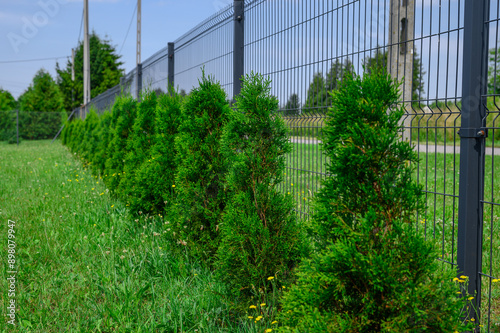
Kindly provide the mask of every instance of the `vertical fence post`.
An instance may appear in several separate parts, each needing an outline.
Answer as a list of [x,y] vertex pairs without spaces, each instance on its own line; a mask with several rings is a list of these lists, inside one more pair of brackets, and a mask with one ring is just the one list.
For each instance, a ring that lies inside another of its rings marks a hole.
[[137,77],[136,84],[136,98],[139,103],[141,100],[142,82],[142,63],[138,63],[140,64],[137,64],[136,73]]
[[19,109],[16,109],[16,132],[17,146],[19,146]]
[[244,73],[244,0],[234,0],[234,28],[233,71],[233,100],[240,93],[241,89],[241,82],[240,80]]
[[488,28],[486,23],[489,12],[489,0],[465,0],[464,21],[462,96],[462,105],[460,137],[460,168],[457,257],[459,274],[469,276],[468,293],[474,297],[472,303],[476,311],[470,308],[468,314],[479,322],[481,299],[481,279],[480,275],[482,262],[482,227],[484,187],[484,162],[486,130],[482,128],[482,120],[485,114],[487,86],[488,36]]
[[174,86],[174,68],[175,63],[174,56],[174,43],[169,41],[168,46],[168,81],[169,89]]

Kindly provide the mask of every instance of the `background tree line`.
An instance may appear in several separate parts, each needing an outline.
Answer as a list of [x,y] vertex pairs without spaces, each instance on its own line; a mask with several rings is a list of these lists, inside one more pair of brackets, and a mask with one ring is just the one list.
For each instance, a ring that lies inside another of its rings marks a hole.
[[[313,76],[312,80],[308,87],[305,100],[303,104],[300,103],[300,99],[297,93],[291,94],[281,110],[285,116],[321,114],[325,112],[327,108],[331,106],[331,97],[329,92],[333,90],[337,90],[339,80],[342,81],[345,75],[354,73],[354,67],[350,59],[346,58],[343,62],[338,59],[335,59],[325,77],[322,72],[316,72]],[[413,55],[412,101],[420,100],[425,91],[424,86],[423,75],[425,75],[422,64],[416,49]],[[376,70],[383,68],[387,68],[388,60],[388,51],[377,49],[373,56],[369,56],[363,59],[364,72],[369,74]],[[500,88],[500,78],[496,81],[499,81],[498,85]]]
[[[64,68],[60,67],[59,63],[56,64],[56,78],[52,77],[49,72],[42,68],[35,75],[30,85],[16,100],[11,93],[0,88],[0,141],[16,142],[16,113],[11,111],[19,110],[19,133],[22,139],[46,139],[54,137],[71,111],[82,104],[83,96],[83,42],[80,42],[75,51],[75,81],[72,80],[72,63],[68,60]],[[91,87],[91,96],[95,97],[118,84],[125,71],[120,67],[124,64],[118,60],[122,57],[117,54],[115,47],[108,40],[102,39],[94,31],[90,37]]]

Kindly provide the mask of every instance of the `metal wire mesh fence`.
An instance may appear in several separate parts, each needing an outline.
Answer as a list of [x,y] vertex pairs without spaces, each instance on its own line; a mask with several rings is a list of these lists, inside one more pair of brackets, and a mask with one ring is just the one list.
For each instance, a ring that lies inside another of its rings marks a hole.
[[290,141],[295,149],[286,157],[287,168],[282,190],[295,196],[297,214],[306,220],[312,213],[310,201],[321,185],[328,162],[321,152],[321,135],[331,101],[330,93],[348,73],[365,74],[383,66],[400,83],[401,99],[398,105],[405,108],[403,138],[413,143],[420,159],[413,177],[423,186],[428,207],[423,215],[417,217],[418,227],[437,242],[441,261],[447,265],[458,266],[462,273],[469,276],[469,292],[476,296],[473,305],[481,311],[477,316],[486,332],[500,328],[500,283],[496,283],[500,275],[500,205],[498,180],[500,150],[495,143],[499,138],[500,54],[499,41],[500,1],[446,0],[437,1],[429,0],[237,0],[176,40],[171,47],[163,48],[124,78],[120,90],[116,88],[91,102],[98,108],[109,107],[117,92],[122,90],[137,97],[140,88],[165,91],[169,82],[186,93],[196,86],[203,70],[220,81],[230,100],[239,90],[239,76],[252,71],[261,73],[272,79],[272,92],[281,102],[281,114],[290,131]]
[[209,18],[190,31],[182,36],[174,42],[175,48],[175,67],[174,72],[175,86],[182,90],[189,92],[193,87],[197,85],[203,69],[206,75],[214,75],[228,93],[233,91],[233,39],[234,35],[233,22],[233,6],[230,5]]
[[40,140],[52,138],[56,135],[62,124],[66,121],[67,117],[66,112],[48,112],[26,111],[13,110],[11,111],[0,111],[0,141],[6,141],[9,143],[18,143],[21,139],[34,140]]

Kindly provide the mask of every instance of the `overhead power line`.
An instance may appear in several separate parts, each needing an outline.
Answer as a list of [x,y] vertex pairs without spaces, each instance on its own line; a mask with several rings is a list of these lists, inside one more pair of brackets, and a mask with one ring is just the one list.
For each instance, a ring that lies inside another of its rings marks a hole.
[[130,22],[129,25],[127,32],[121,47],[119,53],[120,55],[123,48],[129,33],[132,23],[133,23],[137,8],[137,2],[136,5]]
[[62,56],[58,57],[44,58],[32,59],[14,60],[0,61],[0,64],[17,63],[31,62],[42,61],[51,60],[55,60],[63,58],[69,58],[69,56]]
[[78,44],[79,44],[81,40],[81,36],[83,27],[84,11],[82,9],[82,15],[81,20],[80,29],[78,37]]

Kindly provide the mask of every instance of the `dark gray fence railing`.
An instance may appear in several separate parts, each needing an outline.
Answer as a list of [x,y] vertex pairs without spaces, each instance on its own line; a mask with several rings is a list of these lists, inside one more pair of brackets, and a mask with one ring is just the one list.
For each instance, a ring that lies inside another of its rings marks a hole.
[[362,75],[383,65],[401,84],[401,104],[406,110],[403,136],[414,144],[420,158],[414,178],[423,186],[428,206],[424,216],[417,217],[418,226],[430,237],[437,239],[443,264],[457,266],[461,273],[469,277],[468,292],[474,296],[475,319],[482,324],[482,331],[492,331],[500,328],[500,207],[500,187],[497,180],[500,164],[496,142],[499,138],[500,55],[499,45],[500,1],[480,0],[443,0],[439,1],[391,0],[237,0],[160,50],[123,78],[120,85],[93,99],[91,103],[100,111],[110,107],[118,93],[125,92],[138,98],[141,88],[165,92],[169,83],[188,93],[197,84],[203,69],[207,75],[214,75],[232,99],[239,91],[241,75],[254,70],[272,79],[272,92],[281,100],[281,112],[290,131],[290,140],[295,150],[287,156],[287,168],[283,189],[295,197],[297,213],[307,219],[311,213],[309,202],[321,184],[327,162],[320,151],[321,134],[330,100],[328,91],[336,89],[337,83],[348,71]]

